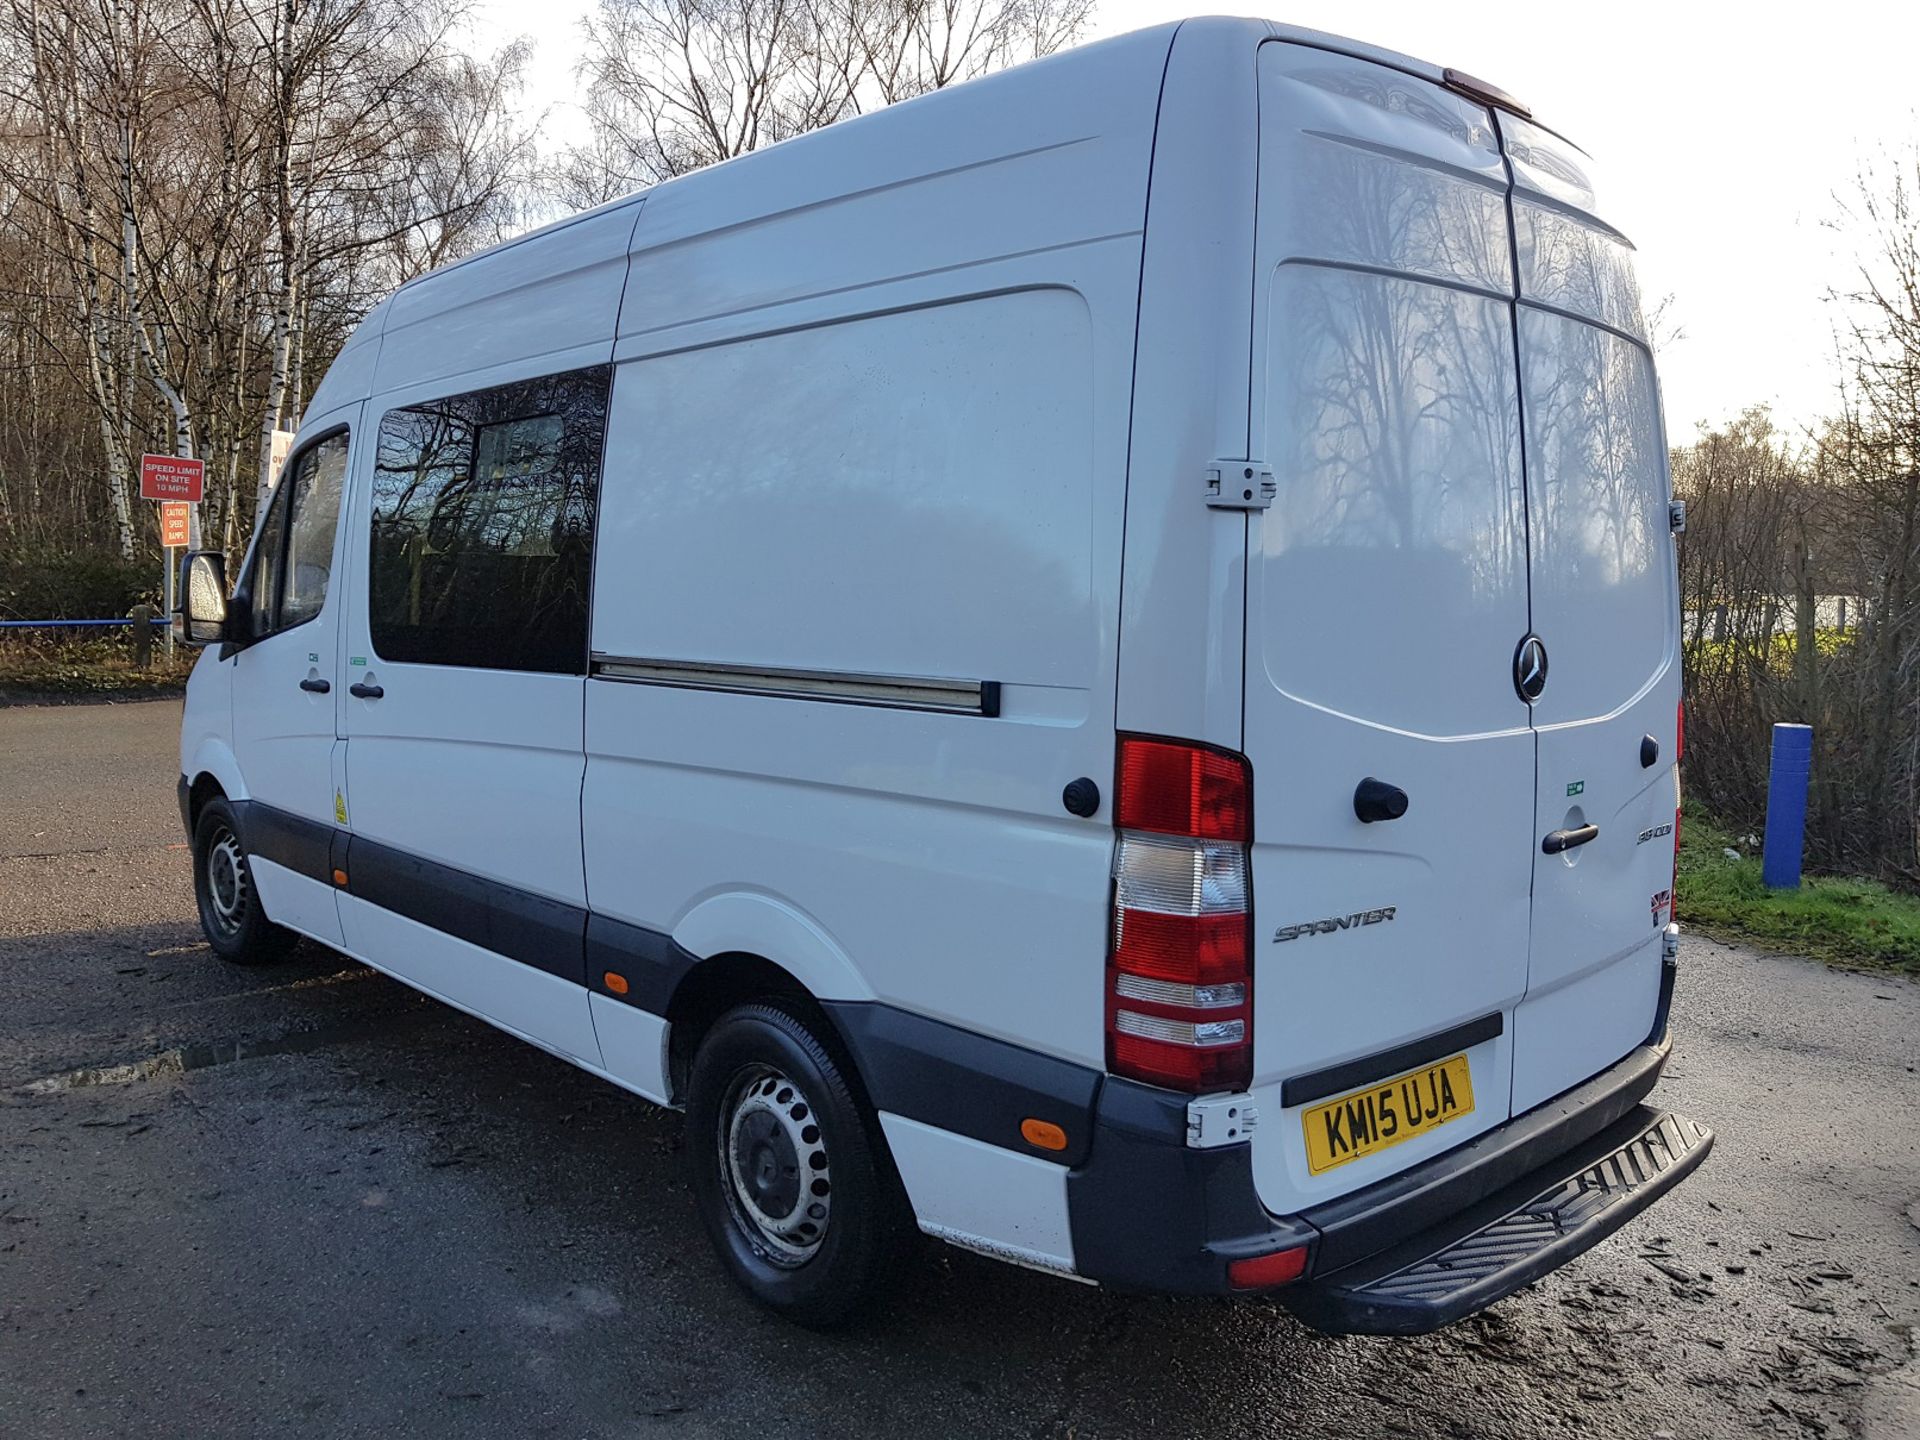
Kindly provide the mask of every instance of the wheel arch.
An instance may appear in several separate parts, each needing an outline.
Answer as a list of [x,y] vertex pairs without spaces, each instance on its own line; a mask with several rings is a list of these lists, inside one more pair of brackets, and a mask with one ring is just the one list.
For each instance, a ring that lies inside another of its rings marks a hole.
[[209,738],[197,746],[189,763],[182,771],[189,781],[189,825],[196,822],[201,808],[210,796],[218,794],[231,801],[245,800],[249,797],[237,760],[230,747],[219,739]]
[[692,1055],[712,1023],[733,1006],[759,1000],[783,1001],[801,1008],[823,1042],[833,1045],[857,1085],[860,1081],[852,1050],[822,1002],[873,1000],[876,995],[846,953],[819,924],[786,900],[764,893],[733,891],[710,896],[693,906],[673,928],[671,941],[682,954],[700,957],[678,980],[667,1004],[669,1094],[680,1101]]
[[668,1091],[676,1103],[684,1103],[687,1078],[699,1045],[720,1017],[740,1005],[766,1001],[793,1011],[813,1027],[824,1043],[836,1042],[843,1053],[846,1048],[831,1020],[814,995],[792,972],[759,954],[736,951],[716,955],[693,965],[676,985],[667,1005],[668,1037]]

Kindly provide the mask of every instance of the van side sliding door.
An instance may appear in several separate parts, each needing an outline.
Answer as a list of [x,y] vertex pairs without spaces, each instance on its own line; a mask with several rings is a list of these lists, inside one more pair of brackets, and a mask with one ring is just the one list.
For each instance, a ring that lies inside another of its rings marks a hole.
[[593,532],[610,370],[596,366],[458,394],[369,404],[374,451],[369,482],[356,490],[349,541],[362,556],[348,617],[346,716],[350,876],[340,904],[348,946],[373,963],[550,1050],[598,1066],[600,1058],[583,986],[585,902],[579,811],[583,766],[583,699]]

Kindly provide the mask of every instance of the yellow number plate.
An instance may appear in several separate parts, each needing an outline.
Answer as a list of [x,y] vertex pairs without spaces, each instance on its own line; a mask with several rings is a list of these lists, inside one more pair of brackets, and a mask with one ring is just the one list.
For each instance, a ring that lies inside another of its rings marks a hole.
[[1425,1134],[1474,1110],[1469,1062],[1463,1053],[1435,1065],[1316,1106],[1303,1112],[1302,1120],[1310,1172],[1317,1175]]

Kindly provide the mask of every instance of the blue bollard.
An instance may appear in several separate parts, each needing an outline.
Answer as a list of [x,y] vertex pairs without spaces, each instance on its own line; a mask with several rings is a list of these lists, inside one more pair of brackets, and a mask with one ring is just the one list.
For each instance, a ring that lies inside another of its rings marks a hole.
[[1769,889],[1797,889],[1800,885],[1813,731],[1809,725],[1784,723],[1773,726],[1770,772],[1764,840],[1762,878]]

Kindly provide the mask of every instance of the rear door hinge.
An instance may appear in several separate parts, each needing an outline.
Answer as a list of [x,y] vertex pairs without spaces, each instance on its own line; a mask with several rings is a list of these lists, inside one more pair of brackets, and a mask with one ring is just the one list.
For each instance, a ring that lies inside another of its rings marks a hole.
[[1247,1141],[1258,1124],[1258,1112],[1249,1095],[1243,1093],[1211,1096],[1191,1101],[1187,1108],[1187,1147],[1192,1148],[1213,1148]]
[[1687,507],[1685,500],[1673,500],[1668,503],[1670,530],[1675,534],[1684,534],[1687,527],[1686,515]]
[[1211,508],[1242,510],[1258,510],[1267,508],[1276,496],[1276,485],[1272,468],[1258,460],[1222,459],[1209,463],[1205,469],[1206,503]]

